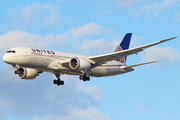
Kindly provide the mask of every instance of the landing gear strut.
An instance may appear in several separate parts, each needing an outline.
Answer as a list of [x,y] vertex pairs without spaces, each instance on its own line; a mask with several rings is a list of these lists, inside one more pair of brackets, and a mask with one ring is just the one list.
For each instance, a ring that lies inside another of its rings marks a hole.
[[56,73],[55,75],[57,79],[58,80],[54,80],[53,83],[59,85],[57,86],[64,85],[64,81],[61,81],[60,79],[60,75],[62,74]]
[[88,78],[85,73],[84,75],[80,75],[79,78],[79,79],[85,81],[83,82],[88,81],[90,80],[90,79],[89,75]]

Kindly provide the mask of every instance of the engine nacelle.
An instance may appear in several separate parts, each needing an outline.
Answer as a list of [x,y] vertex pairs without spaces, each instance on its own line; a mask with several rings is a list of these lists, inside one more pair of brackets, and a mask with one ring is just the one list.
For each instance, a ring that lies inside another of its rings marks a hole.
[[17,76],[22,79],[32,80],[36,78],[38,75],[38,71],[36,69],[26,68],[20,68],[16,71],[18,71]]
[[81,70],[86,71],[90,69],[91,65],[91,64],[88,60],[83,58],[79,58],[75,57],[76,58],[72,58],[69,63],[70,68],[73,70]]

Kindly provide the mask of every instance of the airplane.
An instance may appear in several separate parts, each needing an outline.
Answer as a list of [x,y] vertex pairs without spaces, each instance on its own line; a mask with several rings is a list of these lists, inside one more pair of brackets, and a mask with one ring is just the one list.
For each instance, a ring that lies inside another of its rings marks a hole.
[[52,50],[42,49],[27,47],[19,47],[13,48],[8,50],[3,57],[3,61],[11,65],[16,69],[14,73],[17,74],[17,75],[20,79],[31,80],[35,79],[38,75],[44,72],[48,72],[52,73],[58,78],[54,80],[53,83],[59,86],[64,85],[64,81],[60,79],[60,75],[63,74],[74,75],[78,75],[80,80],[86,81],[90,81],[90,77],[104,77],[118,75],[134,71],[133,67],[149,64],[154,63],[159,61],[155,61],[138,64],[127,66],[126,64],[127,56],[143,51],[145,49],[164,42],[177,38],[178,37],[175,37],[159,41],[149,44],[129,49],[130,42],[132,34],[133,33],[127,33],[122,40],[118,45],[114,52],[107,54],[92,56],[78,54],[56,51]]

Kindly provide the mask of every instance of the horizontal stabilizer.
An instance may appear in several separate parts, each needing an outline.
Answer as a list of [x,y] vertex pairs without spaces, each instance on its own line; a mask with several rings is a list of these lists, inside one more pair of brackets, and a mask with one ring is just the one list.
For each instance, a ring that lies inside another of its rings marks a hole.
[[153,61],[151,62],[150,62],[138,64],[133,65],[129,66],[122,66],[119,68],[125,69],[126,68],[130,68],[139,66],[149,64],[157,62],[160,62],[158,61]]

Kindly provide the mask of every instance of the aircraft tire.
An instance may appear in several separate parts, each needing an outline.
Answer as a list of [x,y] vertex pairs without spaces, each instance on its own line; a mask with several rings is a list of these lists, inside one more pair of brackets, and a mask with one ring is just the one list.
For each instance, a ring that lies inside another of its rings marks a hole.
[[56,80],[56,83],[59,87],[61,85],[61,81],[60,80]]
[[19,73],[17,69],[15,72],[14,70],[14,74],[18,74]]
[[83,76],[81,74],[79,77],[80,80],[83,80]]
[[58,83],[56,84],[59,86],[62,84]]
[[86,82],[87,78],[86,80],[86,76],[83,76],[83,81]]
[[64,81],[60,81],[60,84],[63,85],[64,85]]
[[89,77],[86,78],[88,82],[90,79],[90,77]]
[[57,84],[57,80],[54,80],[53,83],[56,84]]

